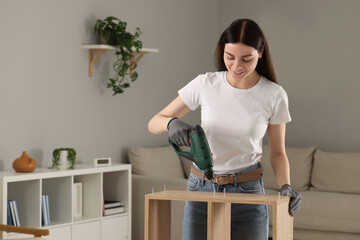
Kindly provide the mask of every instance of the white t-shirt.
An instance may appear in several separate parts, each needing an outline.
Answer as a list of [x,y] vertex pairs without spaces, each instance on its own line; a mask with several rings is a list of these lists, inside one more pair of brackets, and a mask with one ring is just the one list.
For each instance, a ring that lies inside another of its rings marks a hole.
[[256,85],[249,89],[238,89],[231,86],[226,79],[226,71],[220,72],[208,73],[200,75],[190,82],[184,87],[178,91],[179,95],[186,105],[193,111],[201,105],[201,125],[206,135],[211,150],[213,154],[215,174],[231,174],[255,164],[261,161],[262,151],[262,141],[267,129],[268,124],[278,124],[290,122],[291,118],[289,112],[287,94],[281,86],[269,80],[262,76]]

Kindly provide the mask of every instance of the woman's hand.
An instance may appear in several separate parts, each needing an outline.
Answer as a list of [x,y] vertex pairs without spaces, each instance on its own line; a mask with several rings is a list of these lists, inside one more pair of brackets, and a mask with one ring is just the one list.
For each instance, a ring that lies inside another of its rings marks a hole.
[[289,210],[290,215],[293,216],[299,212],[302,201],[303,198],[301,193],[292,189],[292,188],[289,184],[285,184],[281,187],[280,191],[281,195],[282,195],[290,197]]
[[189,132],[188,130],[193,127],[192,126],[176,118],[172,118],[168,124],[169,134],[169,139],[177,145],[180,146],[186,146],[190,147],[189,138]]

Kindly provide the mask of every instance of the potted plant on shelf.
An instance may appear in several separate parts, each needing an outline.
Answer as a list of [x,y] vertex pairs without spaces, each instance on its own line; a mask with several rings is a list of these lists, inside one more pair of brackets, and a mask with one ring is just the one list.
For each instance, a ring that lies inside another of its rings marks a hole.
[[103,20],[99,19],[96,22],[94,29],[94,33],[96,34],[107,44],[115,47],[116,62],[112,65],[116,75],[109,79],[108,88],[112,88],[114,93],[113,95],[119,94],[124,92],[124,89],[130,87],[130,82],[134,81],[139,77],[135,69],[137,65],[136,63],[132,64],[130,62],[134,49],[137,53],[142,47],[142,42],[138,39],[141,34],[140,28],[137,27],[134,34],[129,33],[126,29],[127,23],[122,21],[115,17],[109,16]]
[[76,156],[76,151],[72,148],[58,148],[53,150],[53,163],[51,167],[49,168],[54,168],[59,169],[62,167],[66,169],[74,169],[75,162]]

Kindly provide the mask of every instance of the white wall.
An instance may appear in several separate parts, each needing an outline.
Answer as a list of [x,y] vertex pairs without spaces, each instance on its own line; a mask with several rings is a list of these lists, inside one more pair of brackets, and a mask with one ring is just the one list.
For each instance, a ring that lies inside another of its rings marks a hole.
[[[167,135],[155,136],[147,132],[147,123],[151,117],[177,96],[177,90],[200,73],[213,70],[213,52],[218,32],[218,6],[215,0],[180,1],[172,0],[44,0],[0,0],[0,54],[0,169],[11,169],[13,160],[21,155],[23,149],[41,165],[50,166],[53,149],[60,147],[74,147],[78,154],[78,161],[88,162],[97,157],[109,156],[116,162],[126,162],[126,150],[130,145],[155,146],[167,144]],[[106,88],[107,78],[112,76],[111,66],[114,59],[112,52],[105,53],[95,65],[93,78],[88,78],[88,51],[81,49],[82,44],[97,43],[93,33],[93,27],[96,19],[114,15],[128,23],[128,29],[133,32],[138,25],[143,32],[141,37],[144,47],[158,48],[160,52],[147,55],[139,62],[138,69],[139,77],[124,94],[112,97],[112,90]],[[195,112],[187,117],[187,121],[195,123],[198,119],[199,113]]]
[[226,28],[235,18],[250,18],[258,22],[264,31],[270,46],[279,82],[287,91],[290,102],[290,108],[293,120],[287,127],[287,146],[305,146],[316,145],[324,150],[331,151],[359,152],[360,130],[359,124],[360,114],[360,91],[360,33],[358,25],[360,21],[360,2],[355,0],[346,0],[342,1],[332,0],[304,0],[300,1],[290,0],[254,0],[250,1],[240,0],[221,1],[219,8],[219,32]]

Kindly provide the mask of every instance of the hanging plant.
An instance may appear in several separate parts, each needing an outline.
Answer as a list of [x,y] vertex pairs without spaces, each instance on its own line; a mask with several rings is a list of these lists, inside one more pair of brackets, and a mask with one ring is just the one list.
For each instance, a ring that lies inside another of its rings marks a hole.
[[115,74],[112,78],[110,78],[107,87],[113,89],[113,95],[119,94],[124,92],[124,89],[130,87],[130,82],[134,81],[138,78],[138,74],[135,70],[137,66],[136,62],[132,64],[130,62],[134,49],[138,53],[142,47],[142,42],[138,39],[141,34],[140,28],[137,27],[135,32],[136,33],[132,34],[126,31],[127,23],[122,21],[115,17],[109,16],[103,20],[99,19],[96,22],[94,29],[94,33],[98,35],[102,39],[109,45],[114,46],[115,48],[116,61],[114,62],[113,67]]

